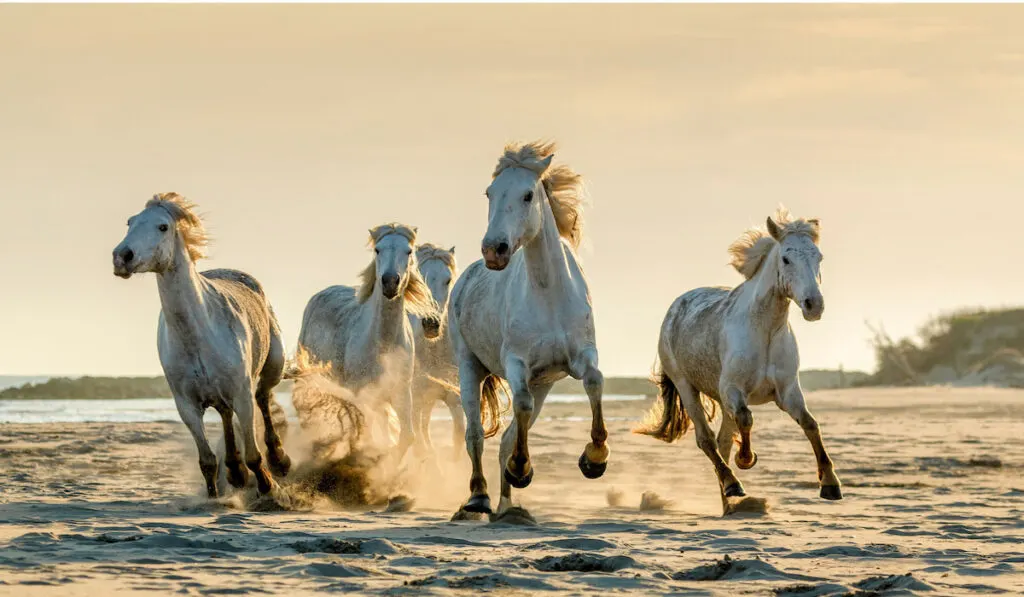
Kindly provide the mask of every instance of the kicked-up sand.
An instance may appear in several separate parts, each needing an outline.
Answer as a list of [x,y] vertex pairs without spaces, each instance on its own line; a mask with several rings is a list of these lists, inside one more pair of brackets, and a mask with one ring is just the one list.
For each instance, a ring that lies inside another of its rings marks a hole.
[[[205,500],[192,442],[181,424],[53,424],[0,426],[0,594],[101,596],[125,592],[208,595],[241,593],[299,595],[333,591],[371,594],[508,594],[839,595],[1024,594],[1024,392],[1006,389],[928,389],[820,391],[807,397],[844,484],[844,500],[832,503],[819,498],[812,450],[798,426],[774,406],[756,407],[753,442],[760,459],[754,469],[737,472],[749,495],[766,498],[770,511],[723,518],[713,469],[689,435],[673,446],[629,432],[650,401],[607,403],[612,454],[606,475],[598,480],[585,480],[575,464],[588,436],[589,414],[587,404],[548,404],[532,433],[530,449],[536,471],[532,486],[513,495],[536,518],[536,525],[449,520],[468,494],[468,464],[464,461],[422,475],[412,511],[342,510],[323,500],[304,511],[253,511],[244,496]],[[485,460],[494,505],[498,496],[497,439],[491,439]],[[436,421],[432,432],[443,460],[451,454],[449,422]]]

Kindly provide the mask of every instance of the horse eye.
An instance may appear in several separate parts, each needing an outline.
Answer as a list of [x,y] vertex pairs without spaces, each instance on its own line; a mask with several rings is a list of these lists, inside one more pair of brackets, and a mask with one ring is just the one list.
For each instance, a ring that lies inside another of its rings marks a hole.
[[407,257],[408,256],[412,254],[412,251],[411,250],[407,250],[406,255],[407,253]]
[[376,248],[375,249],[374,248],[375,252],[375,253],[379,255],[380,253],[380,249]]
[[786,257],[784,256],[782,260],[785,265],[789,265],[790,264],[790,260]]
[[160,224],[158,227],[158,229],[162,232],[166,232],[168,229],[168,225],[166,224]]
[[526,202],[530,202],[533,198],[533,192],[531,189],[524,197],[524,201]]

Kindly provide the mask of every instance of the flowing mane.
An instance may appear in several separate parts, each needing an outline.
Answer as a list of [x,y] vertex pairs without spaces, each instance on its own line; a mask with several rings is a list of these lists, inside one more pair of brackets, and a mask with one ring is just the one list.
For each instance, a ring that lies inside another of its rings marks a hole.
[[[403,295],[406,311],[419,317],[424,317],[438,314],[438,309],[428,287],[419,272],[414,255],[408,274],[408,280]],[[415,246],[416,228],[396,223],[388,223],[376,227],[370,230],[368,245],[372,247],[387,235],[398,234],[405,237],[411,245]],[[372,296],[377,277],[375,258],[360,274],[360,285],[357,292],[358,303],[364,303]]]
[[[730,245],[728,251],[731,257],[730,263],[744,278],[749,280],[755,276],[764,260],[778,242],[765,230],[761,228],[751,228],[746,231],[735,241]],[[818,219],[794,219],[786,207],[779,205],[772,219],[778,224],[781,232],[779,241],[791,234],[804,234],[810,237],[815,244],[819,242],[820,232],[820,224]]]
[[496,177],[507,168],[518,167],[529,170],[538,175],[548,197],[560,236],[574,248],[578,248],[582,240],[583,228],[582,216],[584,200],[583,177],[564,164],[545,167],[544,160],[553,155],[558,146],[553,142],[536,141],[528,144],[513,143],[506,146],[491,178]]
[[421,264],[434,259],[441,261],[449,268],[450,272],[454,275],[456,271],[456,263],[454,254],[449,250],[434,244],[428,243],[423,243],[416,248],[417,261]]
[[156,207],[161,207],[169,213],[177,224],[177,229],[183,240],[190,258],[194,262],[206,256],[204,250],[209,242],[209,237],[199,216],[195,211],[196,205],[185,197],[175,192],[167,192],[154,195],[146,204],[145,208]]

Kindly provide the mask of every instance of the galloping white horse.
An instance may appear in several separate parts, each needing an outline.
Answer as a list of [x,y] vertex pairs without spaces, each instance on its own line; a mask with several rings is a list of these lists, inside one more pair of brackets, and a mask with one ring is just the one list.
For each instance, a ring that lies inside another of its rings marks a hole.
[[360,288],[339,285],[328,287],[312,297],[305,309],[299,337],[299,349],[308,351],[315,361],[330,363],[336,380],[347,389],[356,392],[371,384],[379,384],[383,396],[388,396],[399,418],[401,429],[396,455],[399,460],[417,439],[413,410],[412,384],[415,358],[415,341],[408,315],[422,317],[424,334],[429,338],[436,338],[440,331],[439,316],[429,290],[419,274],[413,249],[417,228],[393,223],[370,229],[370,243],[374,249],[374,259],[362,273]]
[[273,483],[257,444],[253,402],[262,414],[269,465],[276,475],[285,476],[291,466],[280,439],[282,417],[272,418],[272,411],[279,411],[271,393],[282,377],[285,358],[279,325],[260,284],[249,275],[236,270],[220,269],[197,273],[195,265],[208,239],[191,202],[176,193],[162,193],[147,202],[143,211],[128,220],[129,232],[113,252],[114,274],[125,279],[136,273],[155,272],[162,306],[158,329],[158,347],[161,363],[181,418],[193,436],[198,449],[200,466],[210,497],[217,497],[217,457],[206,438],[202,416],[208,406],[218,410],[223,422],[227,479],[234,487],[245,487],[248,475],[236,442],[232,416],[237,416],[243,440],[244,461],[256,478],[259,493],[270,493]]
[[[458,458],[460,440],[465,436],[465,417],[459,395],[448,387],[457,387],[457,369],[454,363],[454,356],[449,338],[444,334],[432,340],[427,338],[427,331],[423,326],[423,321],[415,315],[410,315],[416,340],[416,372],[413,389],[414,401],[414,419],[418,425],[417,432],[429,447],[433,448],[430,433],[430,419],[433,408],[438,401],[445,403],[449,410],[453,421],[453,458]],[[415,249],[420,273],[441,313],[441,322],[445,320],[451,287],[456,275],[455,248],[446,249],[425,242]]]
[[[734,460],[739,469],[751,469],[758,460],[749,443],[753,417],[748,406],[774,402],[802,427],[816,455],[821,498],[841,500],[841,485],[821,439],[818,423],[807,409],[799,381],[799,357],[796,339],[788,320],[790,299],[797,303],[807,321],[817,321],[823,314],[824,301],[820,288],[819,220],[793,219],[781,206],[773,218],[767,218],[767,231],[749,230],[729,248],[733,267],[747,279],[734,289],[704,287],[686,292],[671,305],[662,325],[659,343],[660,370],[656,371],[660,394],[648,424],[633,431],[671,442],[683,436],[693,421],[697,444],[711,461],[718,476],[724,513],[730,513],[728,497],[745,496],[744,489],[727,463],[738,430],[741,447]],[[711,399],[712,419],[715,402],[723,408],[723,418],[716,444],[701,395]]]
[[[461,397],[467,420],[466,444],[472,463],[471,496],[462,509],[469,512],[492,512],[481,462],[485,438],[496,434],[500,424],[497,390],[501,378],[509,382],[513,398],[514,418],[502,437],[499,459],[503,472],[499,513],[511,506],[511,489],[528,487],[534,473],[528,450],[528,430],[535,421],[554,382],[568,375],[582,380],[592,408],[591,439],[580,458],[579,467],[587,478],[599,478],[606,469],[608,456],[607,433],[602,414],[603,375],[599,372],[590,292],[574,251],[582,237],[582,177],[563,165],[551,167],[555,144],[538,143],[507,145],[486,192],[489,202],[489,224],[482,243],[483,260],[471,264],[459,279],[452,292],[448,318],[449,330],[459,372]],[[480,406],[485,405],[490,426],[485,432]]]

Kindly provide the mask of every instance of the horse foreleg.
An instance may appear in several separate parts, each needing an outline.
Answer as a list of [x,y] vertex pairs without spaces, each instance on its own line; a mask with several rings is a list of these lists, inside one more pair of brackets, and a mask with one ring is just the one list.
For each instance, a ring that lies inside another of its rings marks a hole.
[[[514,418],[503,434],[499,452],[499,464],[503,467],[510,457],[518,435],[518,427],[517,422]],[[544,402],[553,384],[531,387],[531,393],[534,398],[534,409],[529,424],[531,428],[538,418]],[[501,494],[498,512],[504,512],[511,504],[511,485],[503,475],[501,483]]]
[[245,460],[248,467],[256,476],[258,493],[267,494],[272,490],[273,484],[271,475],[263,461],[263,457],[256,440],[254,413],[253,405],[255,400],[251,390],[243,390],[232,404],[239,422],[245,451]]
[[531,483],[534,471],[530,461],[528,445],[528,435],[530,424],[535,408],[534,397],[530,391],[527,367],[523,362],[517,359],[511,359],[505,366],[507,378],[513,394],[513,410],[515,425],[515,439],[510,455],[500,462],[503,469],[503,478],[512,486],[518,488],[525,488]]
[[175,402],[177,409],[182,420],[192,435],[198,451],[200,469],[203,475],[209,498],[216,498],[218,494],[216,482],[217,468],[217,458],[215,453],[211,448],[207,439],[203,422],[203,409],[199,407],[197,402],[186,400],[176,395]]
[[737,428],[735,421],[727,412],[723,412],[722,422],[718,432],[717,441],[718,450],[724,461],[728,462],[731,454],[732,447],[736,440]]
[[739,450],[735,457],[735,465],[744,471],[751,468],[757,463],[757,454],[752,450],[751,433],[753,422],[753,416],[748,406],[747,398],[744,392],[735,386],[728,386],[723,394],[725,401],[723,407],[727,412],[722,416],[726,417],[731,416],[739,430],[740,440]]
[[243,464],[237,445],[233,420],[233,413],[229,408],[221,406],[218,410],[222,420],[225,444],[225,466],[227,470],[227,481],[235,488],[244,488],[248,480],[248,471]]
[[471,355],[459,364],[460,396],[466,419],[465,443],[472,467],[472,471],[469,485],[471,496],[462,509],[468,512],[488,513],[492,512],[487,489],[487,483],[483,474],[482,461],[484,446],[484,433],[481,410],[481,386],[485,374],[482,365]]
[[590,403],[592,414],[591,442],[587,444],[578,462],[579,467],[584,476],[589,479],[595,479],[600,477],[605,473],[610,452],[607,443],[608,434],[603,416],[603,375],[597,367],[597,356],[596,351],[590,351],[585,354],[583,372],[581,376],[584,388]]
[[707,418],[699,393],[686,379],[673,377],[672,380],[678,391],[684,408],[694,426],[696,443],[713,465],[719,482],[721,495],[723,503],[723,511],[727,510],[726,498],[744,496],[745,492],[742,485],[717,449],[715,436]]
[[416,425],[413,414],[414,407],[411,383],[399,391],[393,404],[400,423],[399,439],[395,452],[395,460],[396,464],[400,463],[408,449],[416,443],[419,436],[415,429]]
[[833,463],[824,447],[817,421],[806,408],[804,397],[798,384],[793,384],[785,393],[782,399],[782,408],[800,425],[811,444],[817,462],[818,476],[820,487],[820,497],[831,500],[837,500],[842,499],[841,483],[834,471]]

